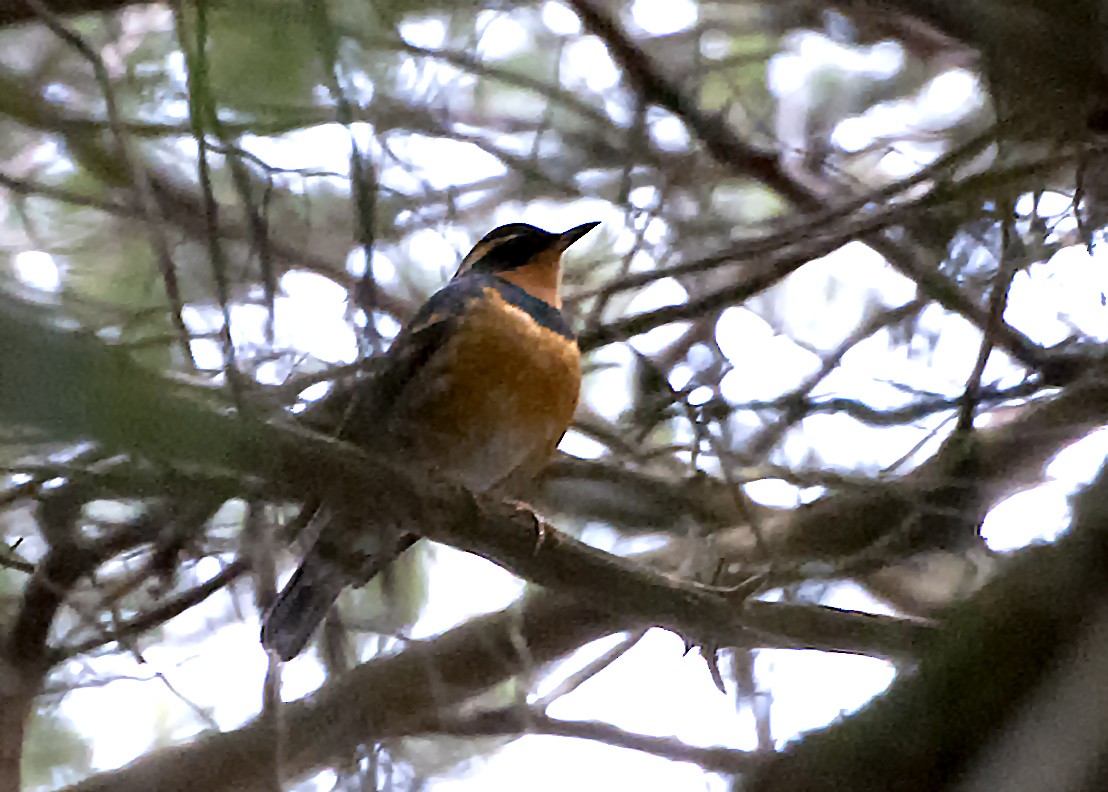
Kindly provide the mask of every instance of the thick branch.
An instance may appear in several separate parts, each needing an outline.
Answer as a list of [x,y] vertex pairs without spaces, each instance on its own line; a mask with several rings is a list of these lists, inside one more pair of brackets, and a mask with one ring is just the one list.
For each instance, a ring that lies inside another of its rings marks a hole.
[[293,499],[316,493],[338,502],[373,503],[376,514],[390,516],[394,529],[429,536],[483,556],[527,578],[620,612],[637,626],[660,625],[714,645],[769,645],[860,652],[888,657],[914,656],[930,630],[924,624],[825,608],[798,608],[781,603],[745,604],[721,591],[668,577],[579,542],[539,522],[531,512],[509,504],[478,500],[461,488],[442,484],[428,486],[417,474],[387,465],[351,446],[289,424],[252,422],[242,415],[221,413],[187,398],[156,375],[136,367],[127,357],[93,339],[43,326],[30,308],[0,298],[0,333],[9,343],[0,350],[0,366],[7,374],[0,383],[0,412],[16,423],[39,425],[68,439],[93,438],[109,447],[183,465],[193,463],[270,481],[279,493]]
[[[463,701],[515,675],[549,661],[620,628],[611,616],[543,593],[529,600],[520,611],[515,608],[475,619],[437,638],[411,645],[400,654],[368,662],[299,701],[282,707],[284,738],[281,775],[290,780],[349,756],[357,746],[388,734],[400,732],[409,724]],[[264,723],[255,720],[236,731],[215,735],[150,754],[119,770],[98,775],[70,788],[65,792],[230,792],[271,792],[269,734]]]
[[7,635],[0,634],[0,790],[18,790],[21,785],[20,776],[25,728],[35,699],[41,691],[43,680],[51,665],[46,640],[58,613],[74,584],[106,558],[134,544],[137,535],[133,529],[124,527],[95,542],[81,543],[73,524],[79,512],[79,500],[66,488],[61,488],[40,502],[39,517],[40,529],[50,548],[26,584],[19,609]]
[[[971,499],[961,505],[959,517],[971,523],[983,517],[986,510],[1003,498],[1039,482],[1046,462],[1061,448],[1108,423],[1108,362],[1091,365],[1082,377],[1053,398],[1026,406],[1021,417],[996,428],[974,432],[977,460],[972,484],[975,490]],[[788,530],[781,534],[782,544],[778,549],[787,557],[835,557],[864,549],[914,513],[928,494],[950,484],[951,473],[944,455],[938,454],[901,480],[877,483],[859,490],[826,497],[789,515]]]
[[[1104,468],[1096,481],[1075,499],[1073,531],[1057,545],[1030,551],[1018,558],[1008,571],[950,617],[948,627],[915,674],[903,676],[890,691],[857,715],[797,743],[767,766],[764,773],[743,787],[754,792],[831,792],[844,789],[926,792],[960,788],[991,743],[1003,736],[1011,737],[1011,720],[1037,720],[1030,733],[1038,736],[1033,754],[1038,762],[1060,755],[1071,760],[1067,769],[1084,777],[1077,761],[1099,762],[1103,755],[1103,732],[1096,732],[1099,725],[1076,707],[1047,718],[1029,699],[1055,678],[1075,671],[1076,662],[1091,651],[1081,641],[1094,637],[1102,646],[1106,590],[1104,570],[1108,557],[1108,468]],[[1070,785],[1053,776],[1047,786],[1053,789],[1100,789],[1104,783]],[[1005,782],[1024,777],[1010,774],[1013,757],[1007,756]],[[1087,688],[1099,688],[1102,680],[1096,676],[1082,680]],[[1058,734],[1082,735],[1062,747]],[[1046,788],[1016,785],[1004,788]]]
[[20,609],[8,635],[0,635],[0,723],[0,789],[16,791],[21,787],[20,775],[26,724],[35,699],[40,692],[47,669],[45,659],[47,635],[57,613],[69,591],[83,573],[88,571],[91,561],[86,552],[71,545],[50,550],[26,585]]
[[434,527],[424,534],[489,559],[528,580],[574,595],[587,602],[603,602],[603,607],[641,621],[636,626],[661,626],[704,643],[719,646],[771,646],[853,652],[896,659],[913,659],[928,640],[929,628],[923,623],[823,607],[749,601],[729,596],[727,592],[658,573],[635,562],[593,548],[539,521],[531,510],[507,503],[481,501],[475,519],[451,520],[449,515],[457,512],[458,499],[454,494],[421,525]]

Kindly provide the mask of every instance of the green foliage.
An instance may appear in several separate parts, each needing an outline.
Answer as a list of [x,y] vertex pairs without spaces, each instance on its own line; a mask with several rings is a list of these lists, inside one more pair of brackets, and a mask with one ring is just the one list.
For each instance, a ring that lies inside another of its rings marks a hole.
[[76,732],[68,721],[54,709],[39,709],[32,715],[25,740],[23,758],[24,790],[49,789],[74,782],[90,772],[92,755],[91,747],[86,737]]
[[763,223],[772,218],[781,216],[787,208],[778,194],[766,188],[764,184],[751,179],[720,180],[712,193],[712,208],[722,216],[742,225],[754,226]]
[[[159,244],[171,257],[182,304],[215,314],[224,284],[235,312],[259,317],[282,273],[303,268],[333,278],[279,303],[309,305],[274,340],[249,347],[239,361],[244,371],[265,360],[298,376],[321,371],[313,298],[352,286],[344,267],[357,235],[346,172],[350,141],[326,65],[333,57],[342,71],[356,139],[367,155],[375,251],[397,265],[397,277],[380,282],[380,319],[400,323],[453,269],[463,246],[497,224],[522,219],[551,227],[601,218],[605,226],[569,257],[567,306],[583,338],[637,349],[637,371],[619,353],[585,360],[590,400],[583,401],[581,433],[603,448],[602,460],[564,460],[566,497],[554,505],[558,530],[631,537],[644,526],[674,532],[672,571],[708,579],[689,546],[721,525],[708,550],[734,568],[751,568],[741,494],[721,474],[732,455],[740,480],[769,478],[867,497],[889,481],[836,479],[834,469],[885,470],[852,435],[830,439],[808,417],[882,416],[884,406],[962,396],[960,390],[890,356],[835,370],[836,324],[849,333],[891,306],[885,276],[916,280],[941,317],[912,314],[886,330],[901,357],[922,349],[941,375],[953,316],[1008,355],[1015,346],[983,321],[998,259],[971,224],[1031,191],[1072,190],[1068,161],[1020,152],[975,163],[986,175],[969,185],[960,163],[916,184],[868,198],[866,189],[898,179],[880,160],[899,145],[921,164],[980,130],[990,110],[971,108],[949,126],[910,131],[881,128],[862,152],[847,149],[833,133],[887,100],[915,108],[950,62],[905,50],[905,67],[885,78],[857,67],[866,43],[823,42],[788,95],[772,96],[766,85],[768,59],[797,40],[766,23],[761,3],[700,2],[687,29],[649,34],[644,19],[665,3],[598,3],[643,58],[630,61],[595,22],[575,28],[567,4],[447,2],[443,0],[254,0],[215,3],[182,5],[188,59],[180,52],[173,8],[142,8],[65,20],[104,63],[123,123],[114,130],[89,60],[40,25],[0,30],[0,173],[44,185],[30,196],[0,185],[0,257],[42,249],[62,263],[63,289],[37,303],[0,292],[0,430],[16,427],[0,462],[57,464],[59,445],[95,437],[115,460],[155,473],[146,489],[111,476],[108,461],[86,470],[91,497],[178,508],[172,483],[152,493],[166,472],[199,480],[206,496],[299,500],[337,480],[342,450],[287,426],[289,395],[244,375],[241,389],[189,388],[161,374],[180,367]],[[1057,98],[1066,124],[1081,110],[1098,62],[1093,31],[1072,31],[1087,0],[1052,14],[1074,46],[1051,64],[1026,58],[1014,33],[1035,32],[999,2],[974,0],[1004,41],[982,43],[982,61],[998,97],[1052,112]],[[159,608],[149,561],[177,514],[83,579],[56,626],[88,631]],[[344,615],[365,631],[404,634],[428,607],[434,548],[424,541],[368,587],[343,595]],[[88,770],[89,748],[53,709],[37,713],[25,758],[28,784],[55,787]],[[857,535],[821,519],[818,540],[792,532],[808,512],[765,507],[765,526],[800,549],[782,565],[783,585],[805,586],[813,546],[821,565]],[[420,776],[442,775],[504,740],[397,739],[387,749]],[[230,558],[240,546],[241,519],[224,516],[185,527],[166,564]],[[740,303],[770,324],[773,356],[745,338],[723,344],[721,313]],[[494,708],[525,700],[534,681],[524,674],[484,688],[476,703]],[[859,239],[900,269],[865,265],[874,282],[859,283],[859,265],[826,254]],[[0,568],[0,647],[27,576]],[[1040,366],[982,373],[981,390],[1007,380],[1066,388]],[[161,703],[153,745],[169,745],[181,732],[177,705]],[[36,535],[30,509],[16,503],[1,514],[11,536]],[[901,522],[833,506],[827,507],[841,523],[893,529]],[[100,537],[135,515],[84,516],[75,530]],[[189,111],[207,136],[210,185],[201,185]],[[675,403],[671,382],[712,392],[698,411]],[[246,148],[247,186],[234,182],[223,145]],[[685,493],[694,508],[653,506],[653,489]],[[859,383],[879,379],[900,388],[902,399],[870,394]],[[826,370],[804,385],[788,352]],[[134,639],[141,650],[157,645],[164,635],[155,624]],[[723,451],[695,444],[689,413]],[[306,481],[272,480],[277,456]],[[651,266],[693,265],[655,285]],[[673,146],[650,142],[662,120],[672,133]],[[182,572],[167,594],[177,595],[199,581]],[[1024,445],[1062,441],[1041,431],[1026,433]],[[694,526],[701,491],[713,522]],[[17,434],[27,425],[47,434],[53,445]],[[1034,54],[1050,53],[1059,36],[1046,32]],[[698,306],[696,315],[674,297],[676,283]],[[1065,235],[1066,213],[1048,219],[1052,234]],[[958,274],[972,263],[981,270],[978,287]],[[1036,479],[1029,467],[996,477]],[[1047,8],[1034,0],[1020,0],[1019,11]],[[624,502],[634,518],[608,518]],[[107,204],[92,209],[67,193]]]
[[214,99],[220,107],[254,114],[274,105],[304,105],[312,103],[312,90],[326,80],[320,58],[320,50],[304,5],[290,0],[250,0],[246,2],[212,4],[208,11],[208,55],[210,66],[209,84]]
[[737,102],[742,108],[745,114],[754,118],[765,117],[771,104],[771,98],[766,85],[767,54],[776,46],[776,38],[761,31],[754,31],[729,38],[721,56],[716,59],[722,66],[708,72],[700,89],[700,100],[706,109],[721,110],[729,108]]

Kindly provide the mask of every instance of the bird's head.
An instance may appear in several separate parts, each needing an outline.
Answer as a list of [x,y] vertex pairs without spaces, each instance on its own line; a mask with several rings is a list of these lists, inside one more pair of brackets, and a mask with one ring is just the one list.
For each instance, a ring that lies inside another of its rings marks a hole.
[[472,272],[496,275],[521,287],[534,296],[556,307],[561,308],[561,256],[568,247],[597,226],[599,222],[589,222],[560,233],[552,233],[524,223],[514,223],[498,227],[484,236],[463,260],[455,277]]

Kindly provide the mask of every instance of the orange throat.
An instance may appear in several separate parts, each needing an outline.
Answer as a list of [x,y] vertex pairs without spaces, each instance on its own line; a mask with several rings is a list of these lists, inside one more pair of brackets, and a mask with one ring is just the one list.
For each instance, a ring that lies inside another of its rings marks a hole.
[[562,308],[560,252],[552,251],[547,254],[542,254],[525,266],[511,270],[497,273],[499,277],[520,287],[533,296],[559,309]]

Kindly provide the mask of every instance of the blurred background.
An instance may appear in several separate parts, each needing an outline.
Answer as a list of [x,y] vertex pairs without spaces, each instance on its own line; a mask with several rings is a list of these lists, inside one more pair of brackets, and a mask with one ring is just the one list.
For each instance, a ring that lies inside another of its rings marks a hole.
[[[484,232],[520,220],[554,231],[602,221],[566,258],[566,310],[578,332],[587,372],[580,408],[534,503],[561,532],[686,580],[727,587],[756,579],[758,599],[831,613],[863,610],[953,641],[949,613],[989,613],[978,592],[995,580],[1049,579],[1019,564],[1074,525],[1071,496],[1094,478],[1108,451],[1108,272],[1104,250],[1108,86],[1100,4],[1035,2],[600,0],[441,3],[430,0],[260,0],[153,4],[123,0],[0,0],[0,317],[42,344],[0,341],[0,789],[183,788],[211,763],[218,731],[245,741],[236,761],[262,768],[225,789],[554,790],[565,789],[717,790],[771,788],[811,731],[833,723],[916,674],[922,651],[821,633],[759,631],[748,646],[692,640],[626,614],[591,630],[572,606],[538,608],[535,587],[484,559],[424,541],[375,584],[346,594],[318,644],[277,674],[257,641],[260,609],[296,564],[297,502],[254,483],[229,485],[221,461],[149,436],[129,449],[117,442],[135,407],[110,395],[136,386],[110,367],[73,365],[66,338],[106,351],[166,390],[243,420],[298,414],[360,376]],[[317,718],[361,724],[341,750],[291,732],[285,757],[264,716],[370,661],[391,658],[375,685],[411,685],[432,635],[481,644],[483,628],[521,623],[558,638],[528,650],[528,627],[515,630],[522,666],[420,691],[395,712],[355,697],[325,699]],[[1005,703],[940,773],[945,783],[970,766],[1078,635],[1054,631],[1020,684],[989,699]],[[940,722],[982,678],[932,700]],[[981,646],[986,677],[1022,650]],[[1099,584],[1070,571],[1068,589],[1097,602]],[[128,762],[176,758],[153,782]],[[108,406],[87,412],[83,398],[103,392]],[[597,580],[594,607],[619,580]],[[909,789],[886,778],[856,789]]]

